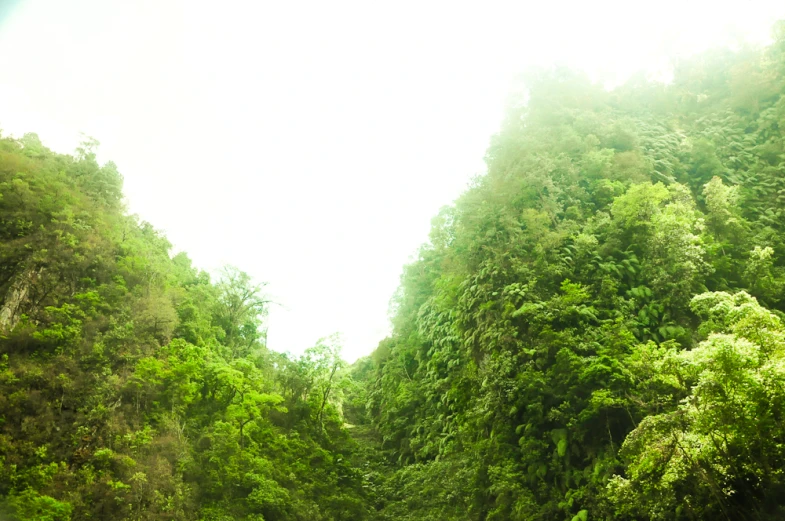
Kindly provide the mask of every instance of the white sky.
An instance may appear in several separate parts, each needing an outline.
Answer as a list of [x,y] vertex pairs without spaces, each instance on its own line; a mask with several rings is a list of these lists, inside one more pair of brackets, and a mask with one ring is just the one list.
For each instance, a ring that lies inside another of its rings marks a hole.
[[344,355],[349,361],[371,352],[388,331],[387,308],[403,266],[427,236],[432,216],[462,191],[470,177],[483,171],[482,158],[490,136],[495,132],[515,76],[529,65],[559,62],[587,70],[596,77],[616,83],[638,69],[660,70],[669,55],[688,54],[738,34],[754,41],[766,41],[772,21],[785,17],[785,1],[573,2],[333,1],[0,0],[0,127],[7,133],[36,132],[51,149],[71,153],[81,131],[102,141],[100,160],[114,159],[124,176],[129,209],[165,232],[177,250],[186,250],[199,267],[211,270],[231,262],[263,282],[280,305],[270,313],[270,347],[299,353],[319,338],[340,330],[345,338]]

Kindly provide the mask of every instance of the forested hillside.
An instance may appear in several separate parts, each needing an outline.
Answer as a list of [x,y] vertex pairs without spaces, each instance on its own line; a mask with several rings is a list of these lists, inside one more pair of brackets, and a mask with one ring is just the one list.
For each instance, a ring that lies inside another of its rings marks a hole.
[[170,244],[152,226],[124,213],[120,200],[122,180],[114,164],[97,165],[92,141],[84,144],[74,157],[53,154],[33,134],[20,139],[0,138],[0,331],[0,519],[39,521],[89,520],[364,520],[363,477],[351,463],[354,444],[341,426],[339,386],[344,369],[334,338],[323,341],[296,359],[266,350],[262,322],[268,305],[262,288],[241,271],[229,267],[217,281],[194,268],[183,253],[170,258]]
[[380,449],[393,469],[381,507],[385,519],[447,521],[634,519],[782,519],[785,515],[785,328],[782,321],[785,305],[785,32],[780,24],[777,42],[767,50],[713,51],[676,65],[674,81],[667,85],[636,79],[610,92],[567,69],[530,74],[525,101],[513,106],[487,152],[487,174],[477,179],[461,198],[434,218],[430,241],[405,270],[395,303],[394,334],[356,368],[368,406],[365,420],[378,431]]
[[263,285],[234,267],[213,278],[196,268],[152,226],[125,212],[119,168],[96,161],[94,140],[87,140],[72,157],[51,152],[34,134],[0,138],[0,519],[57,521],[110,520],[286,521],[775,520],[785,514],[785,39],[783,24],[769,49],[716,50],[678,63],[668,85],[637,78],[611,91],[570,70],[530,72],[520,101],[513,104],[487,152],[487,169],[456,202],[435,216],[429,241],[404,271],[393,309],[393,332],[372,354],[349,367],[340,359],[338,338],[325,339],[297,358],[267,349],[264,319],[269,306]]

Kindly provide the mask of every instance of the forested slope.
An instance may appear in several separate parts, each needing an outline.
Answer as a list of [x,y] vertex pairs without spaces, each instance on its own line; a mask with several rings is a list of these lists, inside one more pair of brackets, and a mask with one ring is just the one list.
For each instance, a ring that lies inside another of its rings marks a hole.
[[61,521],[66,520],[352,520],[365,518],[363,477],[350,463],[354,445],[342,427],[339,384],[343,368],[334,339],[326,340],[296,359],[266,350],[262,322],[268,305],[262,289],[239,270],[228,268],[218,281],[195,269],[183,253],[170,258],[170,243],[152,227],[125,213],[120,202],[122,180],[114,164],[97,165],[92,141],[84,144],[74,157],[52,153],[32,134],[19,139],[0,138],[0,426],[0,519]]
[[298,358],[268,350],[263,320],[269,305],[262,286],[232,267],[215,279],[193,267],[185,254],[171,255],[171,245],[155,228],[124,211],[118,167],[96,163],[95,142],[87,140],[72,157],[51,152],[31,133],[19,139],[0,137],[0,520],[257,520],[524,521],[780,519],[785,515],[785,208],[785,31],[782,24],[776,42],[767,49],[716,50],[677,64],[673,82],[663,84],[638,78],[610,91],[569,70],[531,72],[521,103],[513,104],[487,152],[487,173],[434,219],[430,239],[405,271],[394,301],[393,332],[370,356],[346,368],[336,339],[325,339]]
[[434,218],[430,241],[405,270],[395,303],[393,335],[356,368],[368,405],[365,421],[377,430],[380,447],[391,467],[381,507],[384,519],[410,520],[781,519],[785,514],[784,340],[785,232],[785,36],[780,25],[777,42],[768,49],[717,50],[677,64],[673,81],[666,85],[637,78],[611,92],[566,69],[530,74],[524,103],[513,106],[487,151],[487,169],[457,201]]

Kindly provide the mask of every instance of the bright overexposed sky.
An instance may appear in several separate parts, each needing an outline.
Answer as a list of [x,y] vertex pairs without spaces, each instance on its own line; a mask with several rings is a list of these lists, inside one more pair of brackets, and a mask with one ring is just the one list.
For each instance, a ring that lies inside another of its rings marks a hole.
[[388,331],[388,305],[403,266],[427,238],[431,216],[458,196],[472,176],[482,172],[485,147],[501,120],[506,98],[518,73],[531,65],[565,64],[586,70],[594,77],[614,84],[640,69],[663,72],[670,58],[740,37],[756,42],[767,41],[773,21],[785,18],[785,1],[544,2],[540,1],[358,1],[0,0],[0,130],[17,135],[33,131],[53,150],[72,152],[82,131],[102,142],[99,159],[115,161],[124,175],[128,208],[166,233],[177,251],[185,249],[198,266],[211,271],[229,262],[265,282],[277,303],[269,319],[269,347],[297,353],[333,332],[342,332],[348,361],[371,352]]

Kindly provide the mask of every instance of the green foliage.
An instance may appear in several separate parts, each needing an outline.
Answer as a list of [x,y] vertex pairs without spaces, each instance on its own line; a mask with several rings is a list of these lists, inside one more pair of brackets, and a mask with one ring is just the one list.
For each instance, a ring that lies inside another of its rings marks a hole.
[[679,63],[668,86],[636,78],[611,92],[564,68],[529,73],[524,103],[513,103],[487,151],[487,173],[433,220],[430,240],[404,270],[393,303],[392,334],[368,357],[347,368],[340,357],[340,339],[330,336],[297,358],[267,350],[265,320],[269,303],[263,287],[237,268],[227,268],[215,279],[193,267],[185,254],[170,256],[171,243],[150,225],[124,213],[118,167],[96,163],[96,141],[87,137],[74,156],[54,154],[33,134],[0,142],[0,513],[13,519],[76,520],[328,521],[349,520],[518,521],[531,520],[782,519],[785,507],[783,405],[785,401],[785,179],[785,140],[785,33],[780,23],[770,48],[712,51]]
[[679,384],[675,394],[683,399],[678,406],[666,412],[646,417],[626,438],[621,453],[626,462],[625,477],[615,476],[609,484],[610,494],[619,512],[659,519],[759,518],[780,518],[785,510],[780,499],[784,485],[780,470],[785,464],[781,441],[785,435],[781,425],[779,411],[785,397],[785,328],[779,319],[743,291],[734,295],[723,293],[707,293],[692,300],[697,313],[711,318],[704,329],[710,332],[708,338],[690,351],[670,351],[665,357],[668,372]]
[[340,401],[346,381],[337,340],[324,341],[296,360],[266,350],[264,324],[268,303],[261,286],[237,268],[226,268],[215,281],[192,267],[185,254],[170,257],[170,243],[150,225],[125,214],[121,204],[121,179],[114,164],[97,165],[94,139],[83,142],[75,157],[53,154],[32,133],[19,140],[0,138],[0,430],[0,517],[29,521],[230,519],[235,520],[363,520],[369,516],[363,477],[355,464],[356,447],[344,428]]
[[[394,303],[393,334],[355,369],[368,407],[358,419],[377,435],[368,442],[386,457],[377,467],[394,490],[385,493],[379,507],[383,519],[491,520],[496,519],[778,519],[782,514],[779,406],[784,385],[779,372],[785,259],[782,170],[785,153],[780,127],[785,110],[785,53],[780,42],[766,50],[713,51],[680,64],[669,86],[635,80],[610,92],[567,70],[537,71],[527,78],[526,104],[513,105],[487,153],[488,170],[450,207],[442,210],[418,259],[405,268]],[[456,474],[454,480],[439,480],[439,471]]]
[[19,521],[67,521],[71,519],[72,508],[70,504],[58,501],[50,497],[41,495],[31,489],[27,489],[20,493],[12,495],[7,499],[7,506],[9,511],[13,518]]

